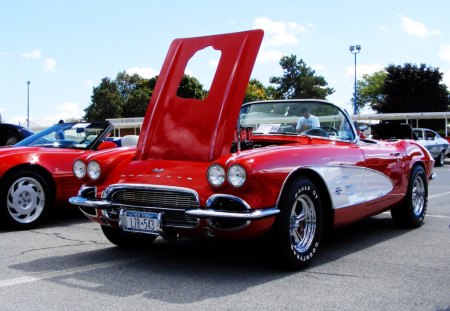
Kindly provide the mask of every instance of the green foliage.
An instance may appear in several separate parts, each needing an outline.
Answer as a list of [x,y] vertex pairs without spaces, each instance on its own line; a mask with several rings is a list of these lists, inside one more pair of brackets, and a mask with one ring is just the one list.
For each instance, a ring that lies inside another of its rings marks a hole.
[[443,75],[438,68],[433,68],[424,64],[418,66],[407,63],[403,66],[399,66],[391,65],[386,68],[387,74],[385,81],[382,88],[382,92],[385,96],[385,101],[371,106],[378,112],[386,113],[405,112],[432,112],[447,111],[450,103],[449,94],[446,86],[441,83]]
[[121,114],[121,117],[125,118],[132,117],[139,117],[144,116],[153,90],[156,79],[154,78],[150,79],[145,79],[136,74],[130,76],[124,71],[117,75],[116,80],[118,87],[120,93],[123,98],[123,102]]
[[322,99],[326,99],[327,96],[334,93],[334,89],[327,87],[328,84],[323,76],[316,76],[315,72],[312,68],[307,66],[305,62],[301,59],[298,62],[295,55],[283,56],[280,61],[280,64],[284,72],[282,77],[271,77],[269,81],[273,84],[277,84],[276,91],[274,98],[281,99],[303,99],[307,98]]
[[[91,99],[91,105],[86,108],[84,119],[89,121],[109,119],[110,118],[118,118],[141,117],[145,115],[147,108],[157,80],[157,76],[150,79],[143,78],[136,74],[130,75],[124,71],[117,74],[116,80],[111,80],[107,78],[102,79],[100,86],[94,87]],[[202,99],[206,94],[202,86],[196,78],[184,75],[180,84],[177,95],[184,98],[195,98]]]
[[[367,105],[374,107],[381,105],[385,100],[385,96],[382,91],[385,80],[387,76],[387,72],[383,70],[384,71],[379,71],[372,74],[364,74],[361,80],[357,81],[357,102],[360,109]],[[350,99],[353,106],[354,101],[354,98]]]
[[93,88],[93,94],[91,97],[92,104],[85,109],[85,113],[84,119],[88,121],[100,120],[104,120],[107,118],[116,118],[120,117],[124,100],[119,91],[118,84],[114,81],[112,81],[108,78],[103,78],[99,86]]
[[246,94],[244,99],[244,103],[254,101],[271,99],[270,93],[259,80],[255,79],[251,79],[248,84],[248,86],[246,90]]
[[203,85],[194,77],[185,74],[182,79],[179,86],[177,93],[177,96],[183,98],[192,98],[201,99],[205,98],[206,94],[206,93],[203,89]]

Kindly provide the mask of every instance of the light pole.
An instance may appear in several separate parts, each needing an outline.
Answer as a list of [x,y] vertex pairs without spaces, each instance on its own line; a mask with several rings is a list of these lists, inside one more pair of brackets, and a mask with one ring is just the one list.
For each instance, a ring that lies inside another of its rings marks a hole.
[[30,81],[27,81],[27,128],[29,128],[29,91]]
[[354,71],[355,69],[354,78],[354,115],[358,114],[358,110],[357,99],[357,83],[356,64],[356,55],[360,52],[361,48],[361,46],[359,45],[353,45],[349,47],[351,53],[354,54]]

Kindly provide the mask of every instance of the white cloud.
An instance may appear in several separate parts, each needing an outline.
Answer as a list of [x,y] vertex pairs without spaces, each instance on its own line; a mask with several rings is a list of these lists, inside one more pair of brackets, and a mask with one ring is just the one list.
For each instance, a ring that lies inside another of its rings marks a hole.
[[55,123],[62,119],[63,120],[81,119],[84,114],[83,108],[82,110],[77,103],[69,102],[67,102],[55,107],[56,113],[49,115],[45,115],[42,120],[48,121],[52,121],[50,122]]
[[40,50],[38,49],[36,49],[32,51],[27,53],[21,54],[22,59],[23,58],[30,59],[38,59],[42,58],[42,54]]
[[384,32],[387,33],[391,32],[390,31],[390,29],[388,27],[384,26],[380,26],[379,29]]
[[50,72],[56,72],[56,60],[49,58],[45,59],[43,61],[45,71]]
[[411,18],[407,17],[400,16],[401,22],[401,27],[409,34],[419,37],[424,38],[430,35],[435,35],[440,34],[440,30],[429,30],[424,24],[420,22],[414,21]]
[[[71,120],[81,120],[85,113],[82,108],[80,108],[79,104],[71,102],[67,102],[52,108],[55,114],[51,114],[41,115],[36,117],[33,113],[30,113],[30,128],[39,129],[45,128],[50,126],[56,123],[60,120],[68,121]],[[7,120],[8,123],[19,124],[23,126],[27,125],[27,120],[26,116],[13,116]]]
[[[299,33],[307,32],[307,28],[298,24],[294,22],[273,21],[265,17],[256,18],[253,23],[253,29],[263,29],[265,33],[264,46],[283,46],[287,45],[296,44],[299,42],[297,35]],[[308,27],[312,28],[312,24],[308,24]]]
[[0,51],[0,57],[5,57],[10,55],[9,52],[5,51]]
[[[361,79],[364,74],[372,74],[376,72],[380,71],[384,69],[384,66],[383,66],[379,64],[373,64],[369,65],[361,64],[362,65],[357,65],[357,79]],[[354,78],[355,71],[355,67],[354,66],[350,66],[346,68],[346,74],[348,77],[352,77]]]
[[147,67],[132,67],[125,70],[130,75],[136,74],[144,78],[149,79],[159,74],[159,72],[152,69],[153,68]]
[[264,50],[260,52],[257,57],[257,61],[258,63],[262,63],[279,62],[283,55],[284,54],[280,51],[274,50],[264,51]]
[[442,59],[448,62],[450,62],[450,44],[446,45],[443,45],[440,47],[439,56]]

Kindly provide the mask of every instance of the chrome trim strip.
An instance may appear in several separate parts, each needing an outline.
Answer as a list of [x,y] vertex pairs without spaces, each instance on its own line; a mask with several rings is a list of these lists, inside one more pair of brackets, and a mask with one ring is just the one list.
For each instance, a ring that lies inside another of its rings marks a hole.
[[276,207],[271,208],[254,210],[249,212],[233,212],[221,211],[209,209],[190,209],[185,211],[187,215],[195,216],[199,218],[217,218],[232,219],[251,220],[255,220],[273,216],[279,213],[281,211]]
[[95,198],[97,193],[97,188],[93,186],[83,186],[79,189],[78,194],[80,196],[82,196],[86,194],[87,192],[94,191],[95,195]]
[[205,206],[207,209],[215,203],[215,201],[219,200],[220,199],[226,199],[230,200],[235,201],[242,205],[248,210],[249,210],[250,212],[251,208],[247,202],[240,198],[232,195],[224,194],[215,194],[211,196],[210,196],[206,202],[206,206]]
[[77,197],[73,197],[69,198],[69,203],[79,206],[95,208],[104,209],[111,207],[111,202],[105,200],[89,198],[82,197],[80,196],[75,196]]
[[370,168],[350,165],[340,165],[336,166],[308,166],[320,175],[328,189],[329,194],[331,198],[333,209],[343,208],[370,201],[383,197],[391,191],[394,187],[392,180],[387,176],[381,172],[374,170]]
[[[326,186],[331,199],[332,209],[344,208],[350,206],[377,199],[390,192],[394,186],[391,179],[383,173],[369,168],[343,164],[341,165],[333,165],[315,166],[313,165],[298,167],[293,170],[288,174],[283,182],[282,189],[285,187],[287,182],[292,175],[303,169],[312,171],[318,174]],[[340,173],[339,178],[333,177],[331,172],[336,170]],[[277,201],[277,206],[281,199],[282,190],[280,192]],[[359,177],[354,174],[359,171]],[[347,173],[343,174],[344,170]],[[371,189],[366,188],[370,186]]]

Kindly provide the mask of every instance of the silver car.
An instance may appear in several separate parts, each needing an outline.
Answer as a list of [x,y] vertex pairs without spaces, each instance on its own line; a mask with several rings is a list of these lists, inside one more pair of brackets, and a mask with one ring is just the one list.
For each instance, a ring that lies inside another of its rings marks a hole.
[[445,157],[448,153],[450,149],[449,148],[449,143],[446,139],[442,138],[439,134],[432,130],[424,128],[413,128],[414,132],[417,137],[417,141],[428,149],[430,153],[435,160],[435,165],[440,166],[444,165],[445,161]]

